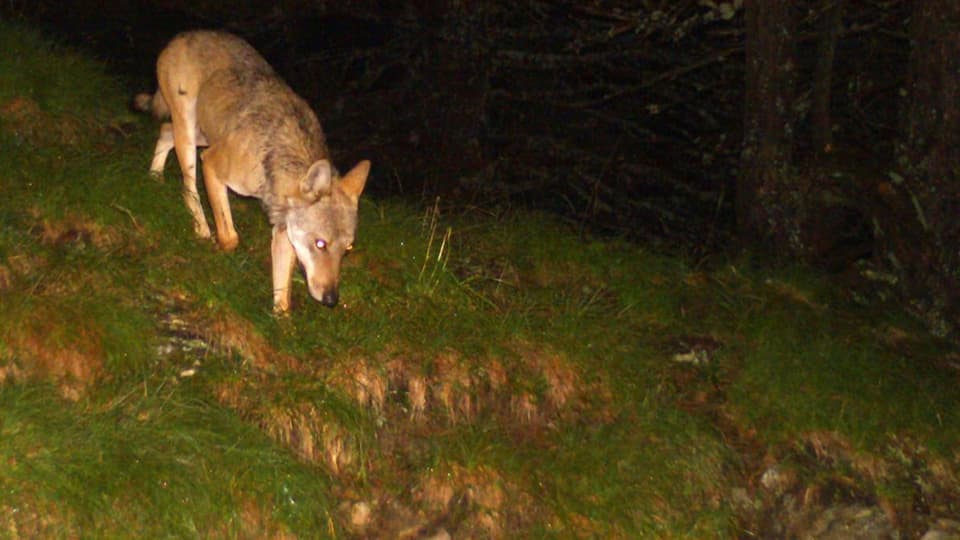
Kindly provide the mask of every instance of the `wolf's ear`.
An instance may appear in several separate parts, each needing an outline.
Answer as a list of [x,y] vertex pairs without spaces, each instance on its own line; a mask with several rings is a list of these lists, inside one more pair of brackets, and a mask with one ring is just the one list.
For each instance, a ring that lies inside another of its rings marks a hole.
[[302,193],[312,199],[318,198],[329,193],[332,186],[332,167],[329,161],[325,159],[321,159],[314,163],[308,170],[305,176],[301,181],[300,189]]
[[341,178],[338,184],[341,190],[355,201],[358,200],[363,190],[370,171],[371,163],[368,159],[360,162]]

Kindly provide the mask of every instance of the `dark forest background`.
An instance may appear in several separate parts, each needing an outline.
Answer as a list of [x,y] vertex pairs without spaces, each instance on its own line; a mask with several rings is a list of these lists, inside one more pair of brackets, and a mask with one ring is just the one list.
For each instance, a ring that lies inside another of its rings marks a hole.
[[960,110],[960,4],[952,0],[847,2],[843,0],[737,1],[702,0],[415,2],[288,0],[236,4],[202,0],[31,2],[12,0],[3,3],[3,14],[39,25],[64,42],[91,49],[130,82],[131,92],[152,91],[154,57],[175,32],[200,27],[228,29],[248,39],[313,106],[324,124],[338,164],[369,157],[375,164],[373,194],[398,195],[498,211],[515,206],[553,211],[585,234],[615,235],[682,251],[698,261],[748,246],[781,261],[809,263],[842,275],[862,301],[900,301],[939,335],[956,338],[960,312],[960,192],[957,181]]

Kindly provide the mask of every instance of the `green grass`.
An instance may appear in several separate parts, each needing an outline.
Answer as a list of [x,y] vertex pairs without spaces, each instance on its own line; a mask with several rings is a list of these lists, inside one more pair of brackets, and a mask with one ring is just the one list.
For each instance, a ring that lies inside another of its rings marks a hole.
[[[800,485],[856,474],[864,497],[884,497],[901,509],[912,505],[913,477],[958,470],[957,373],[942,366],[953,350],[929,338],[895,311],[869,312],[849,304],[830,282],[805,269],[772,270],[759,263],[735,259],[705,270],[627,242],[581,238],[549,216],[521,212],[459,211],[392,200],[363,199],[357,246],[344,268],[340,307],[332,311],[311,300],[298,273],[291,317],[271,316],[269,226],[257,201],[233,199],[241,246],[229,255],[193,237],[173,158],[161,183],[146,174],[156,131],[153,121],[126,113],[127,95],[101,66],[12,23],[0,27],[0,292],[0,463],[0,537],[346,537],[444,527],[456,537],[736,537],[743,521],[729,495],[764,472],[757,454],[785,463],[802,463]],[[806,448],[826,435],[840,447],[815,466],[807,465]],[[702,366],[675,362],[698,347],[707,360]],[[888,465],[872,476],[862,464],[867,457]],[[370,508],[369,521],[351,524],[351,512]]]
[[247,505],[265,505],[279,519],[293,531],[303,534],[325,529],[331,502],[328,498],[329,478],[277,451],[262,433],[238,419],[234,414],[197,396],[191,400],[187,391],[169,388],[114,388],[120,392],[111,403],[67,404],[45,385],[7,386],[0,396],[4,414],[0,429],[0,457],[8,464],[0,478],[4,493],[3,503],[5,523],[17,523],[16,530],[6,524],[5,536],[52,537],[98,536],[107,537],[204,537],[270,533],[270,527],[260,531],[243,521]]
[[956,447],[960,421],[952,411],[957,394],[955,377],[950,377],[930,361],[948,350],[932,344],[914,344],[911,350],[890,348],[891,334],[913,326],[908,323],[900,327],[881,321],[868,327],[865,320],[851,317],[849,312],[839,312],[826,303],[814,309],[768,298],[744,324],[743,331],[753,337],[748,350],[744,350],[743,369],[730,393],[749,421],[761,427],[771,441],[790,439],[797,431],[834,430],[843,433],[859,446],[869,448],[881,445],[887,437],[900,433],[912,433],[923,437],[927,444],[945,449]]

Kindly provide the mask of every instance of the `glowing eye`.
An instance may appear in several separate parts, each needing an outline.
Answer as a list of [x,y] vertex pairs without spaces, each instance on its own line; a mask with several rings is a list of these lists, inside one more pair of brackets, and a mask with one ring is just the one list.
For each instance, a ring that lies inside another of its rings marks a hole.
[[346,251],[348,252],[352,250],[354,246],[353,245],[352,243],[346,246]]
[[321,239],[316,239],[315,244],[316,248],[320,250],[325,250],[327,247],[327,243],[325,240]]

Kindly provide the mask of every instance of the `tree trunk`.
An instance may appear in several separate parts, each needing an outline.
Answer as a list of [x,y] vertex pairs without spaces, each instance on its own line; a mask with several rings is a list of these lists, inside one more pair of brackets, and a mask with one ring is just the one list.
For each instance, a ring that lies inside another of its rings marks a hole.
[[841,26],[845,4],[845,0],[824,0],[824,12],[819,31],[817,53],[812,93],[812,110],[811,114],[812,126],[812,142],[815,153],[819,156],[832,151],[832,121],[830,111],[832,88],[832,77],[836,46]]
[[911,37],[912,45],[904,137],[898,156],[906,174],[905,189],[901,189],[900,196],[911,200],[904,206],[915,211],[901,227],[901,236],[909,236],[907,240],[886,247],[900,265],[899,272],[904,291],[933,327],[941,333],[949,333],[960,321],[960,214],[960,97],[960,4],[954,0],[926,0],[914,3]]
[[743,241],[760,243],[780,254],[788,255],[803,252],[803,244],[800,228],[805,190],[791,170],[794,126],[793,104],[796,67],[795,57],[793,2],[786,0],[747,0],[745,4],[746,40],[744,135],[740,175],[737,188],[736,215],[739,235]]

